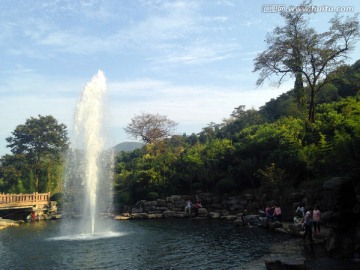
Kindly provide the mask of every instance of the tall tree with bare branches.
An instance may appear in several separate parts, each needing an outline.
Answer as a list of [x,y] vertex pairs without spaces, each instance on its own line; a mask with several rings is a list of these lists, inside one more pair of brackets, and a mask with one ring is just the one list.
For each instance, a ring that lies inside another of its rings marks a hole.
[[301,102],[302,97],[301,93],[304,81],[309,90],[308,105],[308,119],[311,123],[315,121],[315,96],[331,79],[330,74],[348,58],[349,52],[353,50],[355,44],[358,40],[360,35],[358,13],[351,17],[342,17],[337,14],[330,20],[330,26],[329,30],[323,33],[317,33],[315,29],[308,26],[308,17],[311,13],[311,1],[305,1],[301,3],[301,8],[296,11],[285,11],[280,14],[285,19],[285,25],[276,27],[267,37],[265,41],[268,45],[267,49],[259,54],[254,60],[254,72],[261,72],[256,85],[261,85],[267,79],[275,75],[280,77],[274,82],[279,86],[287,75],[291,76],[296,78],[294,89],[298,96],[298,101]]
[[140,139],[147,144],[149,144],[165,138],[171,136],[174,130],[177,125],[177,123],[170,119],[166,116],[157,114],[146,113],[142,113],[134,116],[131,121],[124,130],[128,134],[135,139],[141,138]]

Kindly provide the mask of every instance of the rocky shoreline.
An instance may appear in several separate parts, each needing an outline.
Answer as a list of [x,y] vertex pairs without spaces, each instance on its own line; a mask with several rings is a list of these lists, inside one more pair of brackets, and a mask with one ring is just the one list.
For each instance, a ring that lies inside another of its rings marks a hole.
[[22,222],[12,220],[10,219],[4,219],[0,217],[0,230],[2,230],[8,227],[15,227],[20,226],[18,225]]
[[[322,188],[310,191],[285,193],[275,189],[261,194],[245,194],[238,196],[228,196],[222,197],[209,193],[198,193],[195,198],[188,195],[176,195],[151,201],[145,200],[138,201],[135,205],[125,208],[121,214],[115,216],[115,220],[173,218],[191,218],[195,220],[212,219],[219,219],[234,222],[234,226],[258,226],[271,229],[283,233],[287,233],[293,236],[302,237],[304,233],[302,226],[294,225],[293,220],[296,208],[300,203],[310,210],[315,205],[319,205],[321,210],[321,233],[315,240],[314,244],[321,245],[330,257],[345,258],[360,257],[360,232],[359,221],[360,199],[359,188],[347,179],[338,177],[325,181]],[[263,215],[263,209],[268,205],[280,205],[282,212],[282,222],[269,223]],[[198,215],[186,213],[184,208],[187,200],[201,201],[204,206],[198,210]]]

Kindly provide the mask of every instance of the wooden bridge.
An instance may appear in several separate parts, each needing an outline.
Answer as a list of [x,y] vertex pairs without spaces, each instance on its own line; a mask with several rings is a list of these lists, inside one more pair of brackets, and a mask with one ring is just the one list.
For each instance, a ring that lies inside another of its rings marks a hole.
[[49,205],[50,203],[50,192],[46,193],[39,193],[35,192],[37,193],[27,194],[0,194],[0,210],[24,209],[28,208],[32,208],[33,210],[38,209],[42,209],[45,205]]

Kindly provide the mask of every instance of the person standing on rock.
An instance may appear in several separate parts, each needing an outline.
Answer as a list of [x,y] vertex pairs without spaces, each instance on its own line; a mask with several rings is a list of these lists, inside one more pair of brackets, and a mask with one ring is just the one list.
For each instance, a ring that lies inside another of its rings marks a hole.
[[313,216],[313,220],[314,232],[316,236],[319,236],[320,234],[320,219],[321,213],[318,206],[317,205],[314,207]]
[[310,242],[314,242],[312,232],[312,226],[313,224],[312,215],[310,211],[307,211],[305,215],[304,220],[305,233],[303,237],[304,241],[308,235]]

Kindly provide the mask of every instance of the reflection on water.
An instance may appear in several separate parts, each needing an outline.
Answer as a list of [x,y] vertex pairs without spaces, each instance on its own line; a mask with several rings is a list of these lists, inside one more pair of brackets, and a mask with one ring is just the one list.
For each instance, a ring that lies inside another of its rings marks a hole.
[[292,250],[286,248],[286,244],[292,246],[294,240],[285,235],[273,233],[269,231],[257,228],[236,228],[233,224],[222,221],[196,221],[189,219],[174,219],[170,220],[118,221],[108,220],[111,233],[90,236],[78,234],[71,228],[77,228],[77,220],[68,222],[69,231],[64,234],[59,221],[41,222],[23,225],[17,228],[9,228],[0,232],[0,243],[1,269],[57,269],[265,269],[264,259],[303,259],[300,247],[295,245]]

